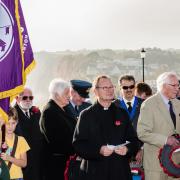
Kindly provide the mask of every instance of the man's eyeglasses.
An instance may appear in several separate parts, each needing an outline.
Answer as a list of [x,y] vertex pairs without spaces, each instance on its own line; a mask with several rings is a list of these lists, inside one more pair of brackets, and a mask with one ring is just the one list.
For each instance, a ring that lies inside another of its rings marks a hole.
[[180,85],[178,84],[167,84],[173,87],[178,87],[179,89]]
[[98,89],[102,89],[106,91],[107,90],[111,90],[115,88],[115,86],[108,86],[110,87],[106,86],[102,87],[97,86],[96,88]]
[[126,90],[129,89],[134,89],[135,87],[135,85],[130,85],[132,86],[122,86],[122,89]]
[[22,96],[22,100],[28,100],[26,99],[32,100],[35,98],[32,96]]

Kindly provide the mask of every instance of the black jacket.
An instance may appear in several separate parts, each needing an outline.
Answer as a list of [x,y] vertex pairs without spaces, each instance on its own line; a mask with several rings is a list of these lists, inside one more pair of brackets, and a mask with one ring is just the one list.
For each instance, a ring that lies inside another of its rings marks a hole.
[[71,155],[73,152],[72,143],[72,139],[74,130],[76,123],[75,119],[72,118],[64,111],[52,100],[50,100],[43,110],[42,115],[40,121],[40,126],[43,133],[48,142],[47,144],[50,148],[51,153],[57,153],[67,155]]
[[41,132],[40,133],[39,121],[41,113],[39,109],[37,107],[33,106],[31,107],[29,111],[30,113],[30,118],[27,117],[17,104],[14,106],[18,113],[18,123],[15,130],[15,133],[20,136],[23,136],[26,140],[30,147],[30,149],[27,153],[27,164],[26,168],[23,168],[23,170],[24,180],[40,180],[41,178],[40,171],[41,173],[41,165],[40,165],[43,140],[43,136]]
[[45,107],[42,113],[42,115],[40,121],[40,126],[45,138],[44,149],[43,147],[44,152],[43,156],[44,164],[43,162],[44,176],[45,176],[44,180],[56,179],[57,177],[60,179],[64,179],[64,171],[66,166],[66,162],[68,159],[70,155],[74,154],[74,150],[72,146],[72,141],[74,130],[76,124],[76,120],[69,116],[67,112],[63,111],[53,100],[50,100]]
[[[135,113],[131,120],[133,126],[135,130],[137,129],[137,125],[140,112],[141,105],[143,101],[141,98],[136,97],[137,99],[137,104],[135,108]],[[121,107],[119,108],[124,108],[121,104],[119,99],[115,100],[116,107],[117,106]]]
[[[131,120],[130,120],[134,129],[135,129],[135,130],[137,134],[137,125],[140,112],[141,105],[143,101],[144,100],[138,97],[136,97],[137,99],[137,103],[135,109],[135,113]],[[124,108],[120,102],[120,100],[118,99],[114,101],[115,105],[118,107],[123,108],[126,112],[127,110],[128,109],[124,109]],[[138,141],[138,149],[141,149],[142,145],[143,147],[143,142],[139,140]]]
[[[129,164],[129,160],[130,156],[135,154],[138,148],[137,145],[137,137],[135,132],[129,120],[128,115],[125,110],[116,106],[112,103],[108,111],[104,110],[102,106],[98,103],[95,103],[94,105],[83,111],[77,124],[73,140],[73,145],[77,154],[83,158],[81,165],[81,179],[86,180],[101,180],[99,179],[108,180],[131,180],[131,174]],[[100,150],[101,146],[109,144],[112,145],[118,145],[126,142],[127,141],[132,142],[127,145],[128,149],[128,154],[125,156],[121,156],[114,153],[110,157],[105,157],[100,154]]]

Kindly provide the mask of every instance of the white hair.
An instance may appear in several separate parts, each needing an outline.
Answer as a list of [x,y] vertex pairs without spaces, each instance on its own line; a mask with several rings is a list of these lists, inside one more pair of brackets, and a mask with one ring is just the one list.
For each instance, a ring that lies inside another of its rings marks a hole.
[[62,93],[63,93],[65,89],[70,88],[70,83],[68,83],[68,82],[61,79],[59,78],[55,78],[57,79],[53,79],[50,83],[49,88],[50,98],[55,99],[55,95],[58,94],[58,95],[62,95]]
[[178,80],[178,77],[176,73],[174,72],[165,72],[161,74],[160,74],[157,79],[156,81],[157,89],[158,92],[162,91],[163,85],[169,83],[170,83],[170,77],[176,77]]
[[23,95],[25,90],[31,92],[31,94],[33,94],[32,89],[28,87],[24,87],[23,91],[18,95],[21,96]]

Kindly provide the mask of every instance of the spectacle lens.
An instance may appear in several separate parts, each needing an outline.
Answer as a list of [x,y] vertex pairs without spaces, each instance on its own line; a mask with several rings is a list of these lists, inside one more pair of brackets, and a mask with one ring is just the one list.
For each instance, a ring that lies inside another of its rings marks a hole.
[[122,86],[122,89],[126,90],[129,89],[134,89],[135,85],[130,85],[132,86]]
[[108,86],[110,87],[106,86],[102,87],[97,86],[96,88],[106,90],[104,91],[109,90],[111,90],[115,88],[115,86]]
[[33,100],[34,97],[32,96],[24,96],[23,95],[22,100],[28,100],[26,99]]

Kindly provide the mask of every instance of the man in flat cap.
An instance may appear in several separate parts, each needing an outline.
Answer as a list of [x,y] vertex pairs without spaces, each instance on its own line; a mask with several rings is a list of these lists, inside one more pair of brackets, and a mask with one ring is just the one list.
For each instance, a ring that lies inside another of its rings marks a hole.
[[90,82],[82,80],[72,80],[70,81],[71,85],[70,98],[70,103],[66,106],[66,110],[69,114],[72,117],[77,119],[79,115],[80,112],[85,109],[91,105],[91,103],[87,102],[86,101],[87,98],[89,98],[89,92],[92,85]]

